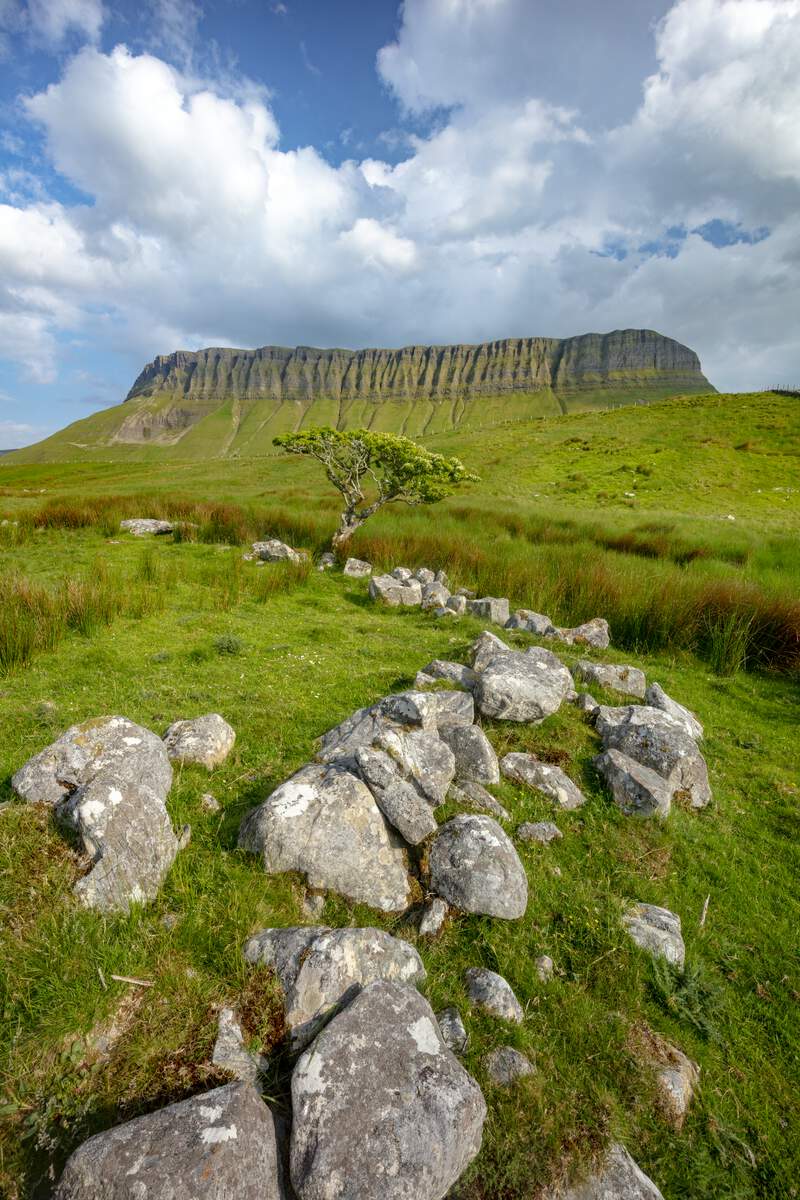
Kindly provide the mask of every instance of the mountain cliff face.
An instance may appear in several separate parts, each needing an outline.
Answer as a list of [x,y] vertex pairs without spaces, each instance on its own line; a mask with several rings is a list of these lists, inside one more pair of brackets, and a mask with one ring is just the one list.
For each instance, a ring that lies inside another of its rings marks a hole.
[[271,453],[275,435],[318,424],[396,432],[417,438],[458,430],[473,430],[581,409],[654,401],[678,394],[712,392],[693,350],[650,330],[627,330],[562,339],[538,338],[510,339],[477,345],[416,346],[387,350],[360,350],[266,347],[255,350],[216,348],[160,356],[144,368],[123,403],[78,422],[22,454],[30,461],[57,461],[74,458],[168,457],[190,459]]

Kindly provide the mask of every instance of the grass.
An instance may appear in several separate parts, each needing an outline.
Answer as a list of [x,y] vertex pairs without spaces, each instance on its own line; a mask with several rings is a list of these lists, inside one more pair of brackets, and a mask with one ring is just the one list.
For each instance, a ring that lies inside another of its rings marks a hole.
[[[732,414],[715,406],[683,411],[686,465],[642,476],[635,508],[620,498],[592,502],[583,489],[558,502],[523,495],[535,474],[562,481],[575,454],[592,489],[606,490],[617,461],[604,440],[630,429],[629,462],[647,465],[649,450],[678,455],[678,417],[653,407],[538,424],[521,448],[502,432],[483,443],[482,486],[428,513],[396,511],[369,523],[353,552],[384,562],[449,566],[454,582],[505,595],[565,622],[600,614],[611,618],[614,648],[595,658],[634,662],[702,718],[714,803],[700,814],[677,808],[666,823],[637,822],[618,813],[592,767],[597,735],[571,706],[538,727],[483,723],[497,751],[528,750],[562,764],[589,797],[584,809],[555,815],[564,837],[550,846],[520,845],[530,885],[529,911],[519,923],[457,916],[434,942],[418,942],[412,924],[327,895],[322,923],[380,926],[417,943],[429,975],[424,990],[435,1009],[456,1003],[469,1030],[467,1065],[484,1088],[489,1108],[482,1152],[459,1186],[461,1200],[535,1200],[541,1188],[619,1137],[669,1200],[789,1200],[797,1195],[800,973],[796,953],[800,832],[796,747],[799,682],[789,654],[797,593],[796,496],[778,491],[766,507],[758,487],[784,487],[796,445],[788,407],[775,409],[773,433],[760,429],[770,414],[751,398]],[[119,712],[160,733],[177,718],[218,710],[238,731],[235,750],[222,767],[178,769],[168,803],[174,826],[194,830],[154,904],[111,919],[77,908],[70,891],[85,865],[46,814],[15,802],[0,808],[0,1193],[12,1200],[39,1200],[71,1150],[90,1133],[221,1081],[209,1062],[219,1006],[230,1002],[246,1012],[246,1036],[272,1054],[266,1096],[285,1109],[291,1063],[281,1045],[281,1008],[273,979],[244,967],[240,946],[257,927],[305,923],[302,879],[268,875],[235,845],[242,816],[312,755],[315,737],[365,703],[410,684],[417,669],[434,657],[464,659],[477,622],[442,623],[418,611],[387,611],[368,602],[366,582],[300,565],[243,563],[239,541],[276,534],[312,550],[322,546],[336,514],[322,487],[276,459],[187,468],[99,464],[72,474],[44,466],[0,468],[5,516],[19,525],[1,527],[5,596],[38,596],[43,639],[0,677],[0,803],[11,800],[10,774],[73,722]],[[673,1133],[659,1114],[653,1070],[644,1051],[650,1030],[676,1044],[701,1065],[701,1086],[682,1133]],[[658,968],[623,935],[618,917],[630,899],[666,905],[682,917],[688,965],[681,975]],[[502,971],[526,1008],[524,1025],[509,1027],[468,1010],[462,973],[474,964]],[[510,1042],[536,1062],[537,1072],[508,1091],[490,1087],[481,1062],[490,1048]],[[117,532],[120,517],[165,514],[183,522],[178,537],[141,542]],[[541,796],[506,782],[493,790],[518,823],[554,817]],[[66,622],[67,578],[95,592],[86,621]],[[730,478],[738,503],[724,503],[724,469],[733,459],[760,462],[760,475]],[[107,1056],[93,1050],[93,1031],[116,1015],[121,1033]],[[556,961],[556,979],[543,986],[532,964],[544,952]],[[683,491],[706,463],[711,498]],[[114,973],[153,981],[140,995],[110,979]],[[767,483],[763,456],[732,448],[748,438],[771,453]],[[700,449],[703,439],[725,435],[731,448]],[[209,814],[200,800],[210,790],[222,808]],[[586,652],[563,650],[569,664]],[[737,522],[717,518],[736,507]]]

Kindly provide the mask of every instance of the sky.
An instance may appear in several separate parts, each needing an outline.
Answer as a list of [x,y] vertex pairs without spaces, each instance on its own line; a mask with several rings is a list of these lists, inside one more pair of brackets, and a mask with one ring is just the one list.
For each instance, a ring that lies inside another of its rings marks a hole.
[[800,0],[275,0],[0,0],[0,448],[26,444],[123,398],[140,369],[157,354],[212,345],[394,346],[651,327],[696,349],[710,381],[721,390],[745,390],[800,383]]

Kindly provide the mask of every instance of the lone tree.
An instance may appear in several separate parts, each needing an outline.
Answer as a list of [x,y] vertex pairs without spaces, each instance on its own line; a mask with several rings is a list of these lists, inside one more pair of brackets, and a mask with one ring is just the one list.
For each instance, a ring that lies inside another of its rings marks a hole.
[[477,476],[470,474],[459,460],[428,451],[404,436],[365,430],[339,431],[329,427],[321,427],[276,437],[273,443],[291,453],[310,456],[321,463],[329,480],[344,498],[345,506],[331,543],[334,551],[342,548],[368,518],[389,502],[401,502],[411,505],[432,504],[453,492],[460,483],[477,480]]

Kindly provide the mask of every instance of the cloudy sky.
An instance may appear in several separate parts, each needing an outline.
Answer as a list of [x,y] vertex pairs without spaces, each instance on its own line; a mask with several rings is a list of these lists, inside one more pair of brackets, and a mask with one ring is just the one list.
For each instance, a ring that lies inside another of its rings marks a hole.
[[800,381],[800,0],[404,0],[0,0],[0,446],[19,445],[122,398],[142,365],[158,353],[207,345],[396,345],[651,327],[693,346],[715,386],[733,391]]

